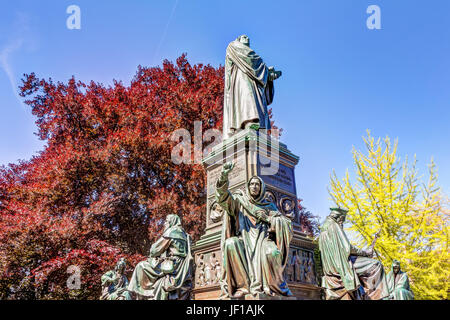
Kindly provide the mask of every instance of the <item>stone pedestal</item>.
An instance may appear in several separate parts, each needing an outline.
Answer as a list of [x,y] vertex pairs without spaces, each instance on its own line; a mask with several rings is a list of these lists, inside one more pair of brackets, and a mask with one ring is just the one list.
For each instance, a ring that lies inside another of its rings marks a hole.
[[266,182],[266,197],[276,204],[279,210],[293,219],[294,236],[290,244],[290,253],[289,262],[285,269],[285,276],[290,288],[296,299],[320,299],[320,289],[317,285],[313,256],[315,246],[311,240],[300,231],[294,170],[300,158],[287,149],[286,145],[268,137],[261,132],[250,129],[246,129],[237,133],[231,138],[214,147],[203,161],[207,174],[207,219],[205,233],[193,247],[196,269],[193,296],[197,300],[205,300],[218,299],[220,294],[219,277],[221,271],[222,257],[220,246],[221,228],[221,213],[214,199],[215,184],[221,172],[223,163],[232,161],[235,165],[229,176],[229,187],[232,192],[239,189],[245,190],[246,183],[251,176],[258,175]]

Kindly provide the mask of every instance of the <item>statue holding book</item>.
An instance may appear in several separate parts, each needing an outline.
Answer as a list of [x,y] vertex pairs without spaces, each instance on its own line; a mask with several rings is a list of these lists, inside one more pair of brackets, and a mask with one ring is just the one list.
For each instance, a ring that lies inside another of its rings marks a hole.
[[128,284],[128,280],[125,274],[126,266],[126,261],[123,257],[118,261],[114,270],[111,270],[103,274],[101,278],[102,290],[102,294],[99,300],[131,300],[131,295],[127,288]]

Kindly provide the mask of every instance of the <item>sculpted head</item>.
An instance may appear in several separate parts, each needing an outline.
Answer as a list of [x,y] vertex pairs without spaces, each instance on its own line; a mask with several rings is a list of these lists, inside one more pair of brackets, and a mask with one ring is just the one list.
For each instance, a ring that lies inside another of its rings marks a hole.
[[212,207],[212,210],[218,212],[216,213],[221,214],[223,212],[223,208],[216,202],[215,202]]
[[343,226],[343,225],[345,221],[348,211],[347,209],[337,208],[330,208],[331,212],[330,215],[339,225]]
[[164,223],[164,230],[166,230],[171,227],[177,226],[181,226],[181,220],[178,215],[174,214],[168,214]]
[[394,260],[393,263],[392,267],[394,274],[398,274],[400,271],[400,262],[398,260]]
[[121,258],[118,262],[116,266],[116,272],[121,273],[119,274],[123,274],[125,270],[126,266],[126,262],[125,258]]
[[286,199],[282,201],[282,207],[284,212],[286,213],[290,213],[293,209],[294,208],[293,201],[290,199]]
[[248,36],[246,35],[242,35],[238,37],[237,40],[247,46],[250,46],[250,40]]
[[261,190],[261,183],[259,179],[255,177],[253,177],[249,182],[248,187],[249,185],[249,190],[250,194],[253,198],[257,198],[260,194]]

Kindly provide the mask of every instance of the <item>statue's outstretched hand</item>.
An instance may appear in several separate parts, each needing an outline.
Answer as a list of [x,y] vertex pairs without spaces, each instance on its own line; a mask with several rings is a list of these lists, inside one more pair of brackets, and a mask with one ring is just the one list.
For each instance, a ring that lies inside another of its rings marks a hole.
[[369,249],[366,253],[367,253],[367,256],[371,258],[375,256],[375,252],[374,248],[377,240],[382,230],[383,229],[379,229],[376,233],[374,237],[373,241]]
[[279,78],[280,76],[281,78],[282,72],[280,71],[276,71],[272,65],[270,68],[269,66],[269,75],[271,79],[271,80],[275,80]]
[[224,164],[222,169],[222,173],[227,176],[232,170],[234,168],[234,164],[232,162],[228,162]]

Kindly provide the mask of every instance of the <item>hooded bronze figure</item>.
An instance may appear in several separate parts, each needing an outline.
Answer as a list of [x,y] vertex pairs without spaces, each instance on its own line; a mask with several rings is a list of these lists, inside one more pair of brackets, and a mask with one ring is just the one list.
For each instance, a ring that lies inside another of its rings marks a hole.
[[226,213],[223,218],[221,246],[223,257],[223,265],[220,283],[221,287],[221,299],[233,297],[240,298],[247,294],[255,296],[259,294],[272,296],[277,295],[288,296],[292,295],[283,276],[283,272],[288,258],[289,244],[292,237],[292,230],[291,221],[280,213],[275,205],[265,199],[265,184],[260,177],[254,176],[247,183],[246,192],[238,191],[232,194],[228,189],[228,173],[233,169],[233,164],[228,163],[223,166],[221,175],[216,184],[216,200],[222,207]]
[[190,292],[192,281],[192,269],[191,240],[189,235],[185,232],[181,225],[181,221],[180,217],[174,214],[170,214],[166,217],[164,232],[162,236],[151,246],[149,259],[138,263],[134,271],[128,289],[135,295],[138,300],[165,300],[188,299]]

